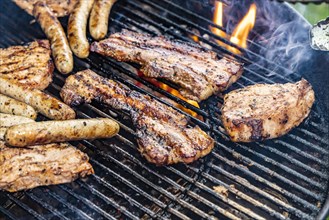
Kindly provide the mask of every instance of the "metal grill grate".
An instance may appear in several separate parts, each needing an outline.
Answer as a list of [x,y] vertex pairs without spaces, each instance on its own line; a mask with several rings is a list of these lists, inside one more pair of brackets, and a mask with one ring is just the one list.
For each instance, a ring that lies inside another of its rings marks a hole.
[[[220,113],[218,103],[222,103],[221,97],[213,97],[201,103],[200,110],[137,76],[135,67],[92,53],[88,59],[82,60],[75,58],[75,72],[87,68],[91,68],[100,75],[111,78],[124,84],[133,89],[150,95],[161,102],[171,106],[169,101],[160,98],[160,94],[196,112],[203,117],[204,121],[192,117],[191,121],[210,133],[216,140],[216,147],[210,155],[190,165],[179,164],[167,167],[157,167],[148,163],[139,155],[134,138],[134,129],[124,113],[103,106],[96,103],[84,105],[76,109],[78,117],[84,118],[95,117],[109,117],[119,122],[122,131],[113,139],[75,142],[73,144],[89,155],[96,174],[85,179],[64,185],[44,187],[12,194],[0,192],[0,216],[12,219],[32,217],[38,219],[115,219],[119,218],[138,219],[156,218],[158,219],[175,218],[187,219],[191,218],[266,219],[270,218],[283,219],[312,219],[320,210],[326,198],[328,190],[328,167],[329,163],[328,132],[324,119],[316,106],[304,123],[284,137],[259,143],[239,144],[230,142],[218,117]],[[117,2],[111,14],[110,31],[114,32],[125,28],[150,33],[155,35],[160,34],[187,41],[192,41],[187,35],[197,35],[201,41],[211,46],[220,56],[229,55],[247,64],[252,63],[253,58],[264,59],[260,54],[239,48],[245,55],[235,55],[200,34],[196,34],[193,29],[233,46],[231,43],[214,35],[206,29],[209,25],[216,26],[212,22],[184,8],[169,0],[126,0]],[[31,41],[37,38],[41,39],[45,37],[37,24],[28,24],[32,18],[25,14],[12,3],[6,0],[1,9],[1,17],[0,28],[2,35],[0,39],[0,46],[5,47]],[[251,84],[263,82],[269,83],[293,81],[300,78],[289,70],[265,59],[267,66],[259,66],[257,71],[246,66],[242,78],[229,89],[231,90]],[[46,91],[58,98],[59,91],[65,80],[64,76],[55,71],[53,82]],[[212,187],[221,185],[228,189],[228,196],[216,193]],[[249,41],[250,46],[262,47],[255,42]],[[208,25],[200,26],[195,21],[200,21]],[[67,19],[61,19],[65,27]],[[136,86],[136,82],[142,83],[142,87]]]

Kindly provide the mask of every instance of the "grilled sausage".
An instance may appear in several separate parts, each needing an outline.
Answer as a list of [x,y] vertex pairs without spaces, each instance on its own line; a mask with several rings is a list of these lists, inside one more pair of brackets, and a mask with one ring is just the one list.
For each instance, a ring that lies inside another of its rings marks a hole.
[[95,40],[99,40],[104,38],[106,36],[108,29],[108,21],[111,9],[116,0],[95,0],[95,2],[93,6],[89,20],[89,30],[91,35]]
[[28,117],[34,119],[37,117],[37,113],[34,109],[34,108],[22,102],[16,100],[4,95],[0,94],[0,112],[14,115],[18,115]]
[[79,119],[63,121],[53,121],[35,122],[22,125],[13,126],[8,129],[5,135],[5,139],[6,143],[12,146],[21,147],[40,144],[78,140],[86,139],[107,138],[111,137],[117,134],[119,130],[119,125],[114,121],[110,119],[104,118],[100,118],[96,119]]
[[89,53],[89,43],[87,39],[86,34],[87,22],[89,14],[93,4],[94,0],[79,0],[76,5],[69,18],[68,25],[68,37],[70,46],[74,54],[80,58],[84,58],[88,57]]
[[27,104],[33,107],[37,111],[49,118],[53,119],[62,120],[71,119],[75,118],[75,114],[74,110],[62,102],[51,96],[39,90],[35,89],[30,89],[22,85],[12,81],[0,77],[0,93],[4,94]]
[[9,127],[11,126],[20,124],[25,123],[34,122],[34,120],[30,118],[21,116],[12,115],[8,114],[0,113],[0,127]]
[[19,116],[7,114],[0,113],[0,141],[3,140],[4,140],[4,136],[8,128],[9,127],[15,125],[32,122],[34,122],[35,121],[30,118]]
[[57,68],[61,73],[66,74],[72,71],[73,67],[73,56],[68,43],[65,33],[59,21],[55,15],[48,7],[44,2],[39,1],[34,5],[33,14],[34,16],[39,23],[44,32],[51,43],[52,55],[55,61],[55,64]]

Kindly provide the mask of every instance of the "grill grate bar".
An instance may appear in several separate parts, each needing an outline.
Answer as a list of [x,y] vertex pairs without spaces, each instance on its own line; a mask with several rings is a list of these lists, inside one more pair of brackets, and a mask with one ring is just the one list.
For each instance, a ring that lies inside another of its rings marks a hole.
[[68,218],[63,215],[56,209],[52,206],[47,204],[49,203],[47,202],[40,201],[42,200],[36,196],[31,192],[25,192],[25,195],[42,207],[47,210],[51,212],[53,215],[57,216],[61,219],[69,220]]
[[[245,179],[237,176],[228,172],[224,169],[219,166],[215,165],[212,163],[208,163],[208,166],[212,168],[212,169],[229,178],[240,184],[245,187],[246,187],[254,192],[271,201],[290,213],[292,213],[297,216],[302,217],[306,219],[310,219],[310,216],[302,211],[290,205],[290,204],[283,201],[268,193],[262,189],[251,184]],[[314,211],[316,211],[319,209],[311,204],[310,206],[306,205],[307,208]],[[305,201],[301,203],[304,205]],[[216,180],[214,177],[211,178]],[[203,174],[206,175],[208,174]]]
[[[253,219],[265,219],[251,210],[237,203],[229,198],[225,196],[215,192],[215,191],[210,189],[203,184],[199,182],[196,182],[195,185],[206,192],[219,199],[236,209],[244,213],[249,216]],[[187,194],[194,198],[195,198],[202,201],[210,206],[215,210],[221,207],[215,205],[209,201],[203,198],[197,194],[193,192],[189,191]],[[245,198],[247,198],[246,201],[250,201],[248,197]]]
[[[117,188],[112,185],[108,182],[103,180],[103,179],[96,175],[95,175],[91,178],[93,178],[99,183],[105,186],[112,191],[123,198],[131,203],[135,204],[133,205],[135,206],[142,210],[153,218],[157,217],[156,216],[156,214],[152,211],[145,207],[134,199],[130,197]],[[103,167],[102,168],[107,170],[109,169],[102,165],[97,161],[93,160],[92,161],[93,163]]]
[[17,219],[11,212],[4,208],[5,207],[0,206],[0,213],[2,213],[7,216],[8,219],[16,220]]
[[32,216],[37,219],[45,220],[46,219],[32,209],[22,202],[17,199],[13,196],[11,194],[7,193],[7,197],[20,207],[24,209],[26,211]]
[[317,163],[322,165],[323,166],[327,166],[328,164],[327,162],[316,157],[310,154],[306,153],[302,150],[284,141],[280,140],[273,140],[273,142],[281,145],[288,148],[288,149],[293,151],[298,154],[311,160],[317,162]]
[[[318,212],[318,208],[314,205],[307,201],[299,197],[292,193],[291,193],[277,185],[256,174],[252,172],[247,169],[242,167],[238,164],[234,163],[234,162],[223,157],[219,154],[215,152],[211,154],[216,158],[224,162],[230,166],[237,169],[247,175],[251,177],[258,182],[262,183],[266,185],[274,190],[279,192],[295,201],[296,201],[308,208],[314,211],[317,210]],[[209,166],[212,167],[212,165],[210,162]]]
[[285,159],[289,162],[291,162],[291,164],[296,165],[312,173],[313,174],[318,176],[324,179],[328,178],[328,175],[324,173],[309,166],[305,165],[306,164],[302,162],[280,151],[273,147],[267,146],[269,145],[259,144],[260,143],[256,144],[260,146],[263,148],[280,156]]
[[73,212],[79,215],[81,219],[82,218],[84,219],[88,219],[92,220],[92,218],[84,212],[73,205],[69,203],[64,199],[62,198],[58,195],[50,190],[48,190],[47,193],[53,198],[57,200],[62,204],[72,211]]
[[[219,147],[232,154],[233,157],[236,157],[241,158],[244,163],[248,164],[252,164],[252,166],[256,167],[264,172],[268,174],[268,176],[272,176],[278,179],[301,192],[313,198],[318,199],[318,200],[322,198],[322,194],[317,194],[303,187],[288,179],[287,179],[276,172],[266,167],[262,166],[262,165],[235,151],[225,146],[224,144],[216,142],[216,143]],[[239,144],[234,145],[237,146],[244,148],[245,147]],[[273,184],[271,183],[270,183],[267,181],[269,184]]]
[[[96,189],[91,186],[87,184],[85,184],[81,181],[79,180],[76,182],[80,185],[79,186],[89,191],[94,195],[95,195],[100,198],[108,205],[110,205],[114,207],[127,217],[131,219],[139,220],[138,219],[138,218],[130,212],[124,207],[119,205],[112,199],[108,197]],[[108,185],[104,186],[108,189],[111,189]]]
[[84,197],[79,195],[76,193],[74,193],[73,189],[69,188],[65,185],[59,185],[58,187],[60,188],[72,196],[86,205],[91,208],[104,217],[108,219],[112,219],[115,220],[115,218],[107,213],[107,212],[100,208],[89,200]]
[[[325,186],[322,184],[313,180],[286,166],[281,164],[277,161],[274,160],[269,157],[265,156],[262,154],[257,152],[250,147],[244,145],[238,144],[234,145],[237,146],[245,151],[253,154],[260,158],[264,161],[276,166],[290,174],[294,175],[294,176],[307,182],[311,185],[320,189],[325,190]],[[267,170],[270,175],[276,176],[276,173],[274,173],[269,169],[267,169],[257,163],[258,164],[252,164],[264,171]],[[234,152],[233,155],[238,158],[240,158],[241,154],[233,151]],[[243,157],[243,161],[245,161],[244,159]],[[261,145],[259,144],[258,144],[259,146]]]
[[[161,193],[172,200],[178,202],[179,204],[192,210],[197,214],[201,216],[208,216],[206,217],[210,218],[210,216],[195,207],[194,207],[182,200],[178,198],[174,195],[160,187],[157,186],[139,174],[132,170],[124,164],[114,158],[110,155],[106,155],[105,154],[101,155],[104,156],[108,159],[109,159],[113,162],[114,162],[121,167],[125,168],[123,170],[130,173],[132,175],[151,187],[157,191]],[[108,170],[106,171],[110,172],[110,169],[104,166],[103,169]],[[100,165],[98,161],[92,160],[93,163],[98,163],[96,164]],[[104,184],[108,184],[110,183],[104,182],[102,183]]]
[[[216,178],[215,178],[207,173],[202,173],[202,176],[211,181],[217,185],[220,185],[225,187],[228,191],[241,198],[249,202],[255,206],[260,208],[262,209],[271,215],[274,216],[279,219],[286,219],[286,217],[274,210],[268,206],[262,203],[243,193],[233,187],[232,187]],[[214,192],[208,189],[208,190],[212,195],[213,193]]]

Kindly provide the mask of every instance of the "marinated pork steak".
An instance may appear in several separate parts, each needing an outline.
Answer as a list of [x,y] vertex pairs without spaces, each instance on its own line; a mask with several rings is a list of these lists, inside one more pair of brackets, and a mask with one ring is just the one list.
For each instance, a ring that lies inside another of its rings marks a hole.
[[[78,0],[41,0],[43,1],[46,3],[49,8],[51,8],[57,17],[62,17],[68,15],[73,9],[75,5]],[[34,4],[40,0],[13,0],[17,5],[23,9],[28,13],[31,15],[33,10]]]
[[0,141],[0,190],[5,190],[11,192],[15,192],[21,190],[30,189],[39,186],[58,184],[71,182],[80,177],[84,177],[94,173],[92,166],[88,161],[89,159],[87,155],[74,147],[66,143],[32,146],[28,148],[15,148],[7,147],[4,143]]
[[310,84],[304,79],[294,84],[290,83],[282,84],[258,84],[232,91],[224,96],[224,103],[221,110],[222,114],[221,118],[224,126],[232,141],[239,142],[245,142],[260,141],[266,139],[276,138],[285,134],[298,125],[307,117],[313,104],[315,99],[314,92]]
[[150,162],[159,165],[167,165],[181,162],[190,163],[206,155],[214,148],[214,140],[198,127],[188,127],[188,119],[184,115],[169,107],[153,99],[148,96],[129,89],[120,84],[108,79],[103,78],[90,70],[84,70],[68,77],[60,94],[66,104],[73,105],[78,105],[85,102],[89,104],[92,100],[96,100],[111,107],[128,113],[131,117],[132,121],[136,128],[137,140],[141,154]]
[[29,88],[44,89],[52,82],[52,75],[54,68],[54,66],[50,56],[51,52],[50,45],[48,40],[38,40],[33,42],[26,46],[13,46],[3,49],[2,47],[0,50],[0,77],[2,78],[14,80],[20,83],[28,86]]
[[172,82],[180,86],[180,93],[186,98],[198,101],[205,100],[210,96],[226,89],[241,76],[243,69],[241,64],[235,61],[225,58],[221,59],[217,59],[215,53],[203,49],[194,45],[185,42],[175,41],[171,41],[163,37],[152,37],[148,35],[125,30],[120,33],[112,34],[109,38],[99,42],[94,42],[91,46],[91,51],[107,56],[112,57],[120,61],[135,62],[143,66],[141,70],[146,77],[162,78]]

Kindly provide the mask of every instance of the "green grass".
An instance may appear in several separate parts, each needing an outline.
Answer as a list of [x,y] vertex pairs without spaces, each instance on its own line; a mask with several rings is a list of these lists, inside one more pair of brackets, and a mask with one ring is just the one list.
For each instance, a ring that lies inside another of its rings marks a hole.
[[324,19],[329,16],[329,5],[328,3],[314,4],[306,4],[298,3],[296,4],[292,4],[293,7],[298,11],[312,24],[314,24],[323,19]]

